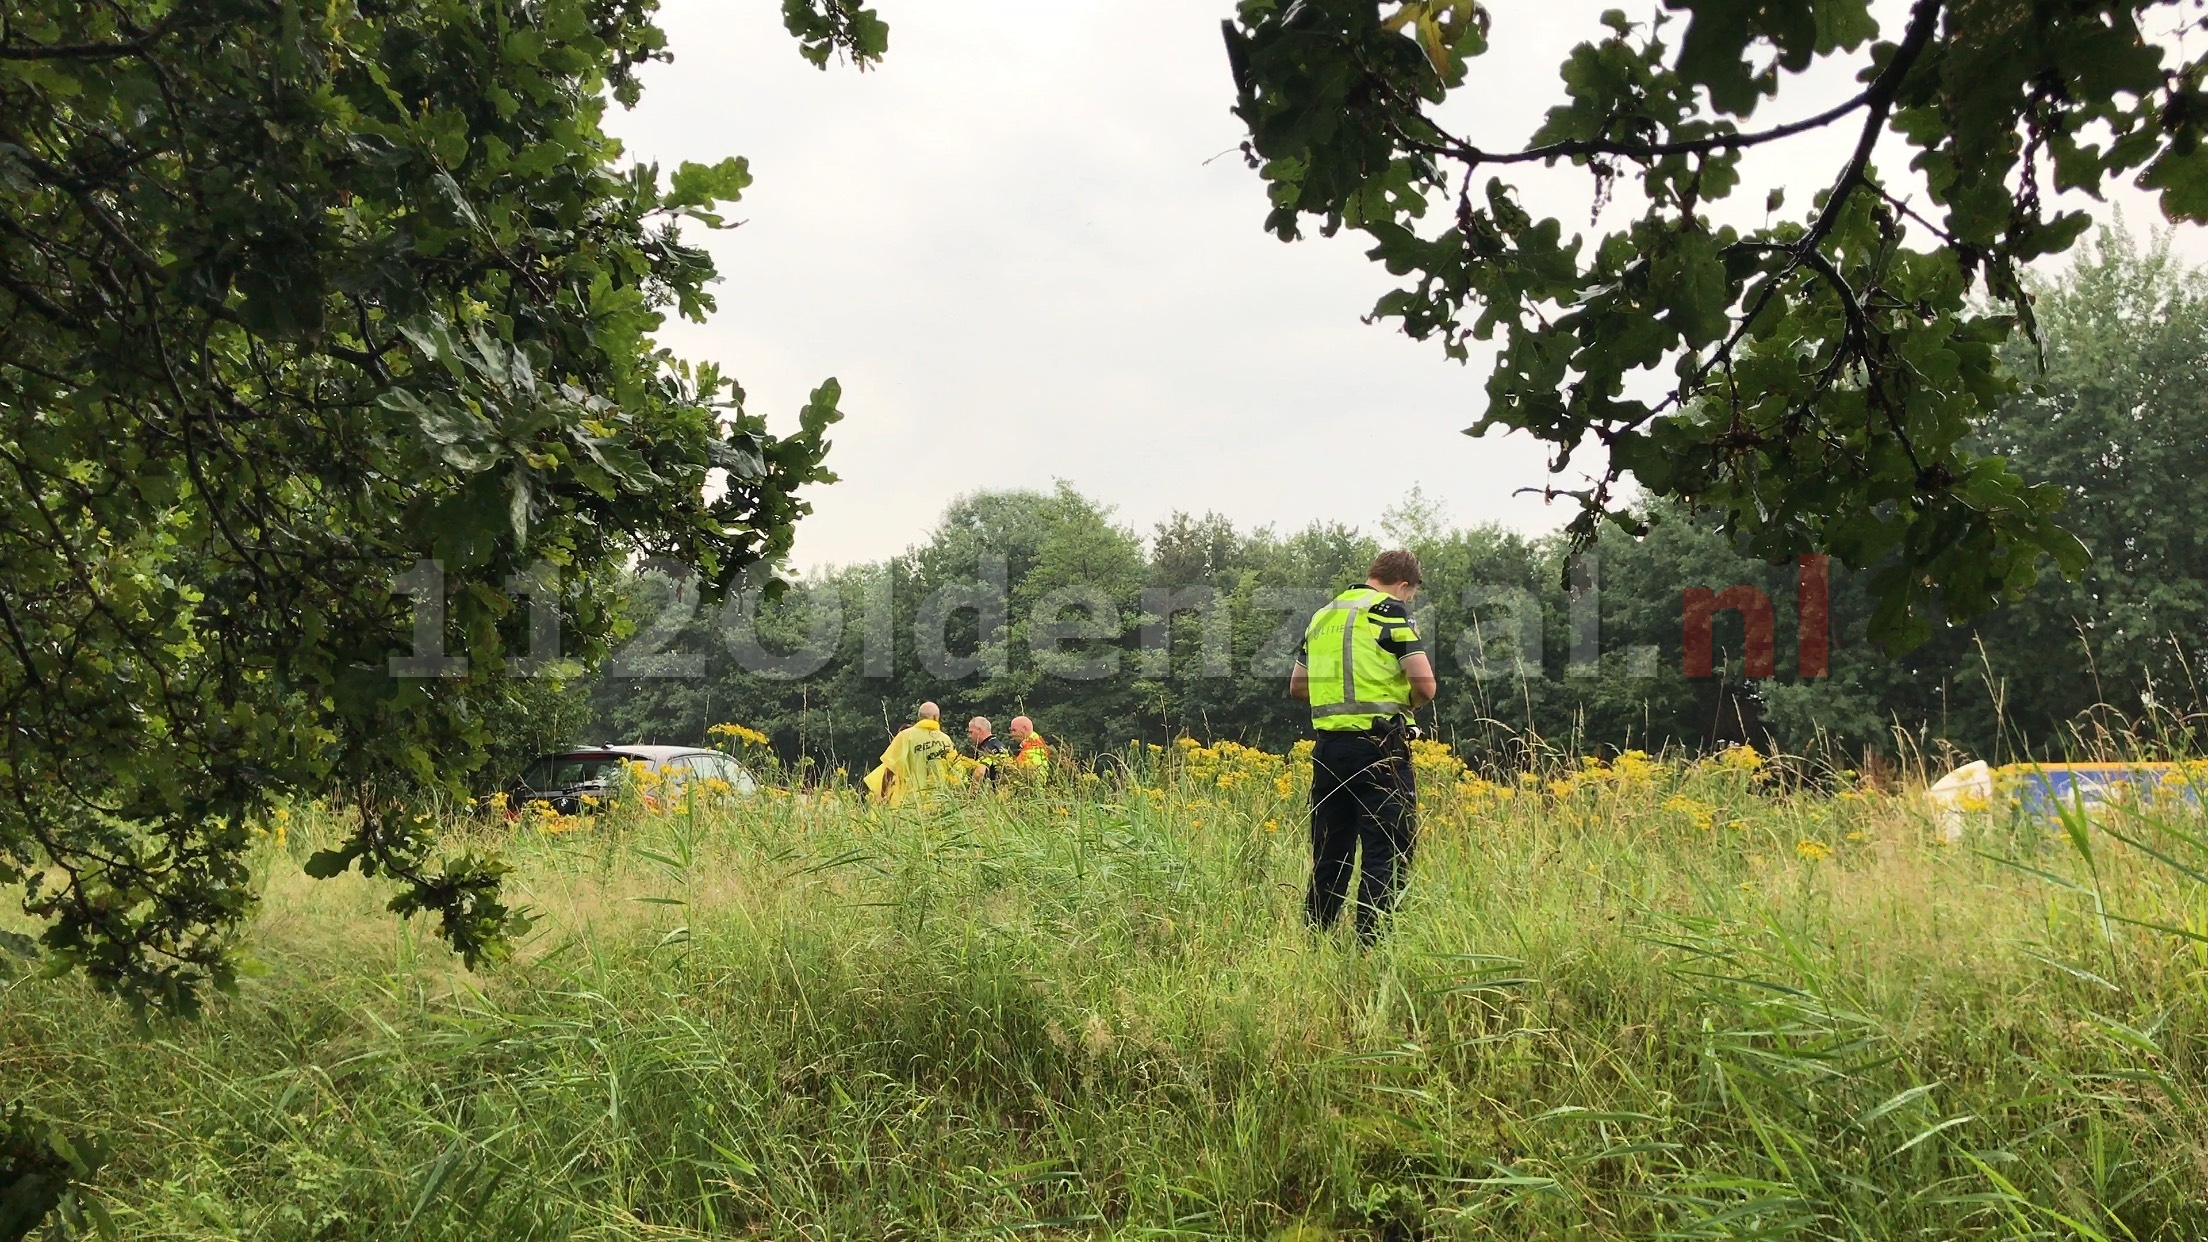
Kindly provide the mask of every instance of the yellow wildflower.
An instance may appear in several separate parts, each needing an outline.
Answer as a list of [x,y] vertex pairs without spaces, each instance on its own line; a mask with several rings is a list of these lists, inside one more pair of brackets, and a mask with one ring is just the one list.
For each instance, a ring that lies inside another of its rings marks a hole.
[[1662,804],[1662,809],[1685,817],[1695,828],[1706,831],[1711,830],[1715,823],[1715,808],[1707,803],[1679,795],[1673,795]]
[[1456,784],[1457,793],[1460,799],[1471,803],[1490,796],[1501,798],[1508,798],[1513,792],[1505,787],[1499,787],[1480,777],[1467,772],[1460,776]]
[[708,731],[709,735],[726,737],[738,744],[764,747],[770,744],[770,738],[762,732],[740,724],[730,723],[714,724]]
[[1717,765],[1725,769],[1752,775],[1761,771],[1765,765],[1765,759],[1751,744],[1739,743],[1728,747],[1717,756]]
[[1645,751],[1629,750],[1621,754],[1612,766],[1618,781],[1627,784],[1642,784],[1652,781],[1662,770]]
[[1821,842],[1805,838],[1797,841],[1796,852],[1801,858],[1810,861],[1817,861],[1829,857],[1831,853],[1830,847]]

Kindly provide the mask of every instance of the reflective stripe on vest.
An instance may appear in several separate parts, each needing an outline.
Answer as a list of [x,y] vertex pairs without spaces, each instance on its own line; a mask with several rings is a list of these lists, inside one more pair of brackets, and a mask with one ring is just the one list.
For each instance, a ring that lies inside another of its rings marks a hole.
[[[1306,630],[1306,674],[1314,726],[1323,730],[1368,729],[1378,720],[1410,712],[1410,681],[1397,660],[1379,646],[1381,624],[1372,619],[1369,609],[1390,598],[1386,593],[1367,587],[1353,588],[1318,610]],[[1339,626],[1338,646],[1332,630]]]

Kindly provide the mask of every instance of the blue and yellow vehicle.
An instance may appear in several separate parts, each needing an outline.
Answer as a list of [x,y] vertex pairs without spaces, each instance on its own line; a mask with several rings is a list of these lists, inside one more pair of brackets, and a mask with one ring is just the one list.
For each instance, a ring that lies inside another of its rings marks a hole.
[[2055,826],[2065,810],[2077,809],[2090,816],[2115,803],[2145,809],[2180,801],[2197,806],[2208,789],[2208,763],[2110,761],[2063,763],[2016,763],[1995,767],[1980,761],[1958,768],[1930,787],[1926,795],[1938,822],[1950,839],[1958,839],[1965,824],[1972,815],[2015,817]]

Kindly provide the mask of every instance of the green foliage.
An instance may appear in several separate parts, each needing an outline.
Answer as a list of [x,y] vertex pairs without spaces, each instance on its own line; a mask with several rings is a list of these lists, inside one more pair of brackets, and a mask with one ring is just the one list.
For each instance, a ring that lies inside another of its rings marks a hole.
[[51,1216],[71,1232],[65,1236],[116,1239],[120,1237],[103,1203],[80,1190],[107,1161],[107,1151],[80,1135],[76,1141],[51,1121],[33,1116],[20,1100],[12,1102],[0,1117],[0,1242],[19,1242]]
[[2198,699],[2196,660],[2208,622],[2208,534],[2199,517],[2208,510],[2208,282],[2173,259],[2164,241],[2142,253],[2122,234],[2105,234],[2064,281],[2034,287],[2044,339],[2044,377],[2027,396],[2004,409],[1981,433],[1989,448],[2033,468],[2066,491],[2066,521],[2093,550],[2092,561],[2074,581],[2040,583],[2021,605],[1990,616],[1977,628],[1990,648],[2003,653],[2012,725],[2042,745],[2066,734],[2076,704],[2106,703],[2122,716],[2145,720]]
[[818,68],[825,69],[830,58],[842,52],[862,71],[878,62],[887,49],[888,26],[859,0],[784,0],[783,11],[786,29],[800,40],[802,55]]
[[[2189,752],[2205,701],[2200,688],[2201,637],[2208,629],[2208,552],[2198,515],[2208,508],[2208,294],[2200,273],[2184,268],[2160,241],[2142,250],[2122,233],[2104,233],[2060,280],[2032,283],[2043,344],[2037,354],[2022,340],[2008,346],[2010,364],[2037,381],[1997,410],[1976,433],[1979,446],[2025,465],[2065,493],[2065,521],[2092,550],[2091,560],[2073,580],[2040,580],[2018,601],[1958,631],[1942,634],[1900,661],[1846,660],[1861,681],[1858,702],[1926,737],[1951,739],[1973,755],[2062,755],[2139,742]],[[1834,597],[1839,609],[1859,608],[1845,589]]]
[[[498,865],[473,857],[448,860],[416,817],[425,798],[457,795],[537,691],[505,671],[529,632],[512,578],[543,562],[560,572],[565,652],[588,664],[611,640],[612,569],[638,554],[681,557],[717,588],[787,549],[801,485],[829,479],[820,464],[839,394],[832,380],[813,396],[798,435],[776,438],[713,365],[687,365],[651,343],[665,315],[709,313],[712,262],[676,225],[719,226],[715,209],[749,182],[743,162],[628,167],[600,124],[607,101],[634,102],[638,66],[667,55],[648,0],[552,0],[520,6],[456,0],[307,7],[247,0],[27,0],[0,21],[0,450],[0,709],[0,882],[21,887],[52,965],[175,1009],[233,978],[232,931],[252,907],[246,817],[283,792],[338,793],[360,807],[359,834],[327,858],[401,881],[394,909],[435,911],[466,961],[496,955],[515,922],[497,896]],[[393,579],[428,555],[453,574],[448,654],[469,660],[471,678],[398,680],[386,661],[409,650],[410,615]],[[877,56],[884,33],[862,9],[837,3],[806,48]]]
[[[1293,240],[1309,220],[1365,232],[1374,258],[1407,283],[1379,299],[1375,314],[1465,360],[1470,342],[1500,339],[1485,414],[1471,432],[1522,429],[1553,444],[1558,471],[1586,444],[1609,455],[1572,530],[1587,542],[1605,516],[1632,525],[1615,487],[1629,473],[1647,494],[1709,508],[1750,552],[1775,561],[1817,550],[1870,573],[1872,637],[1895,650],[2026,594],[2047,556],[2067,575],[2084,569],[2087,552],[2056,520],[2061,488],[2034,482],[1974,434],[2015,389],[2000,349],[2017,324],[2033,330],[2023,265],[2066,249],[2089,227],[2085,213],[2045,207],[2041,187],[2098,189],[2124,176],[2158,192],[2171,219],[2208,219],[2203,60],[2172,64],[2171,46],[2149,32],[2184,20],[2176,0],[2071,5],[2005,0],[1914,0],[1899,38],[1882,40],[1868,0],[1671,0],[1652,24],[1605,14],[1607,33],[1576,48],[1562,68],[1564,98],[1522,150],[1494,150],[1444,129],[1432,110],[1471,80],[1488,46],[1484,13],[1462,0],[1244,0],[1226,31],[1250,160],[1269,184],[1272,232]],[[1747,230],[1717,223],[1709,207],[1735,190],[1743,151],[1796,138],[1832,144],[1835,174],[1808,213]],[[1557,219],[1534,219],[1495,168],[1565,162],[1588,171],[1598,211],[1622,176],[1637,178],[1640,213],[1616,232],[1568,240]],[[1782,77],[1844,52],[1868,56],[1859,94],[1822,114],[1759,128],[1747,123],[1781,93]],[[1885,134],[1903,139],[1931,203],[1928,216],[1870,163]],[[2007,306],[1995,314],[1972,299],[1979,289]]]

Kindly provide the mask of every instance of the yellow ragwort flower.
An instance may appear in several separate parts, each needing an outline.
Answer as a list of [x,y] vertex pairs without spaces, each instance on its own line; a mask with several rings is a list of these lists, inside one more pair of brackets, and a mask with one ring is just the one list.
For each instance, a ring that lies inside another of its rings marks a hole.
[[1758,773],[1765,765],[1765,759],[1751,744],[1739,743],[1728,747],[1717,756],[1719,767],[1748,774]]
[[727,737],[738,743],[763,747],[770,744],[770,739],[762,732],[737,723],[723,723],[712,726],[708,731],[709,735]]
[[1695,828],[1706,831],[1711,830],[1715,823],[1715,808],[1709,804],[1680,795],[1673,795],[1662,804],[1663,810],[1684,816]]

